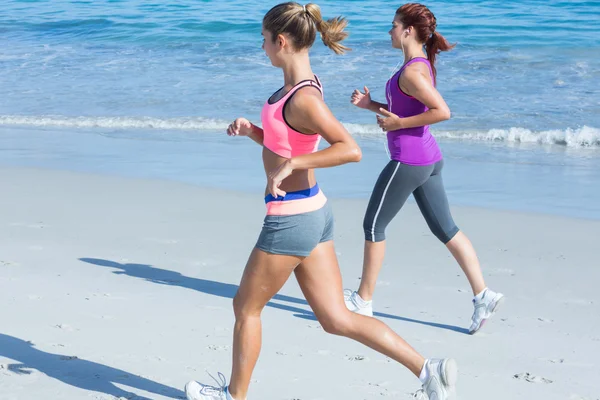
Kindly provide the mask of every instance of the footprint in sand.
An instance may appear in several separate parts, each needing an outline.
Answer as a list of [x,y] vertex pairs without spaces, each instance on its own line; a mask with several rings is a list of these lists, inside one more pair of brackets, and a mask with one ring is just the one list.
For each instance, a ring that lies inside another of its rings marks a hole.
[[356,355],[352,356],[346,356],[346,359],[349,361],[369,361],[369,358],[365,356],[359,355]]
[[17,266],[20,264],[13,262],[0,260],[0,267],[12,267]]
[[[399,393],[395,391],[391,391],[388,387],[392,383],[389,381],[383,381],[385,382],[377,383],[369,382],[368,385],[369,391],[373,393],[374,395],[378,395],[384,397],[396,397]],[[413,398],[412,397],[412,393],[408,394]]]
[[127,300],[127,297],[117,296],[115,296],[110,293],[104,293],[102,296],[109,299],[114,300]]
[[563,358],[553,359],[543,358],[539,358],[538,360],[551,363],[554,364],[563,364],[565,363],[565,359]]
[[58,324],[54,326],[57,328],[65,331],[72,332],[76,330],[71,326],[67,324]]
[[230,345],[208,345],[207,348],[214,351],[227,351],[231,350],[232,346]]
[[382,387],[378,384],[372,383],[368,383],[367,387],[372,394],[373,395],[380,397],[390,397],[394,395],[393,393],[389,392],[389,389]]
[[368,383],[369,386],[380,387],[380,388],[384,388],[390,385],[392,383],[388,381],[383,381],[385,382],[377,383],[371,383],[373,382]]
[[518,380],[522,380],[526,381],[530,383],[541,384],[549,384],[553,383],[553,381],[544,377],[536,376],[533,375],[527,372],[524,373],[516,374],[513,377]]
[[35,370],[31,370],[27,367],[22,364],[0,364],[0,374],[5,375],[29,375],[36,372]]
[[542,322],[549,323],[553,323],[554,321],[555,320],[549,319],[538,317],[537,319]]

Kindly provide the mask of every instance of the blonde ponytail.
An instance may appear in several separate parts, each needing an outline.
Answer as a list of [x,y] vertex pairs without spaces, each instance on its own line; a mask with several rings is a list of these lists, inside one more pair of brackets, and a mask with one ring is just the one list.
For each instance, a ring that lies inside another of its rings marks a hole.
[[272,33],[272,41],[280,34],[286,33],[293,42],[296,49],[310,48],[314,44],[317,30],[320,34],[325,45],[331,49],[337,54],[342,54],[351,49],[341,44],[341,42],[348,37],[348,33],[344,31],[348,24],[346,19],[342,17],[337,17],[327,21],[323,20],[320,7],[312,2],[304,6],[294,2],[288,2],[274,6],[265,16],[263,20],[263,25],[265,29]]
[[320,33],[324,44],[331,49],[337,54],[343,54],[351,49],[340,43],[348,37],[348,33],[344,31],[348,24],[347,20],[342,17],[336,17],[327,21],[323,20],[322,14],[319,6],[313,3],[310,3],[305,6],[306,12],[315,23],[317,29]]

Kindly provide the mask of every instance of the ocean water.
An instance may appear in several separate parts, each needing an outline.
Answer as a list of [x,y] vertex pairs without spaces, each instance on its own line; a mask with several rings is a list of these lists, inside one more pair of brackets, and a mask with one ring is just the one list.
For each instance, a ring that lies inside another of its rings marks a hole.
[[[244,115],[258,124],[261,105],[283,83],[280,71],[272,67],[261,49],[261,18],[275,2],[260,0],[254,2],[181,0],[173,4],[141,0],[67,1],[3,0],[0,12],[0,164],[70,169],[180,180],[197,184],[261,192],[264,180],[257,147],[245,140],[223,136],[223,130],[233,118]],[[438,88],[452,109],[453,118],[432,128],[447,158],[445,180],[452,203],[552,213],[600,219],[600,1],[500,1],[427,1],[438,20],[438,30],[458,47],[438,58]],[[388,31],[398,4],[372,0],[319,0],[326,18],[344,14],[350,21],[349,55],[335,56],[318,40],[312,51],[313,68],[325,84],[327,103],[363,147],[363,163],[318,172],[330,195],[346,197],[367,197],[386,158],[383,133],[377,128],[374,115],[349,105],[351,90],[368,85],[375,99],[382,101],[384,84],[403,55],[390,47]]]

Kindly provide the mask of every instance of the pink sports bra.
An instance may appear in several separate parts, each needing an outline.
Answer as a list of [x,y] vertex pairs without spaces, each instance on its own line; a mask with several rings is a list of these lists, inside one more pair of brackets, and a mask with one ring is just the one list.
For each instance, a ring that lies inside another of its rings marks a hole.
[[292,128],[285,119],[284,110],[288,102],[295,93],[301,88],[307,86],[313,86],[323,93],[322,85],[315,75],[316,82],[312,80],[308,80],[302,81],[297,84],[284,96],[271,104],[271,99],[278,91],[268,99],[263,108],[261,114],[261,120],[264,134],[263,141],[264,146],[276,154],[284,158],[289,158],[317,151],[321,136],[318,134],[304,134]]

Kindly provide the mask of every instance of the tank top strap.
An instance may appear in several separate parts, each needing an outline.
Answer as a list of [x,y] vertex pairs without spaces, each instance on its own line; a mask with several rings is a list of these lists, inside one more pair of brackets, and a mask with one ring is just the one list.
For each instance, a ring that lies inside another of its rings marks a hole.
[[398,73],[398,79],[402,73],[405,69],[407,67],[412,64],[420,62],[426,64],[429,70],[430,76],[435,86],[435,80],[432,68],[430,63],[428,59],[421,57],[415,57],[410,60],[402,66]]
[[323,89],[318,78],[317,79],[315,75],[316,81],[312,80],[308,80],[302,81],[294,86],[280,101],[284,103],[291,97],[300,89],[307,86],[311,86],[314,87],[320,91],[323,97]]

